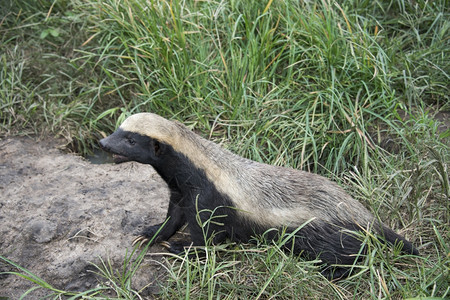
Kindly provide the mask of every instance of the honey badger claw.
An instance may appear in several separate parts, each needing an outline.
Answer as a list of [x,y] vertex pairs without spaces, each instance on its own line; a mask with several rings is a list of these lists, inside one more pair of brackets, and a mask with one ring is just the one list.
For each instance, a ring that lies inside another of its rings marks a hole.
[[171,244],[167,241],[163,241],[159,243],[159,244],[168,250],[172,249],[171,248]]
[[138,243],[140,248],[143,244],[144,244],[150,241],[151,240],[146,237],[142,235],[141,235],[137,237],[133,240],[132,245],[133,247],[137,245]]

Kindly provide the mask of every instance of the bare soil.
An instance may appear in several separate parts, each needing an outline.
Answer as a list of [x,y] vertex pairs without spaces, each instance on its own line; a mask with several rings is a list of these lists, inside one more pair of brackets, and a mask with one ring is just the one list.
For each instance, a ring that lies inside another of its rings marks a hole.
[[[38,142],[31,138],[19,137],[0,139],[0,255],[27,269],[56,288],[73,291],[83,291],[93,288],[103,279],[95,274],[96,269],[92,264],[101,265],[101,260],[110,262],[114,268],[120,270],[127,253],[132,251],[131,243],[142,227],[163,221],[167,210],[169,192],[164,182],[150,166],[135,163],[113,164],[93,164],[79,156],[62,152],[57,141],[47,140]],[[147,286],[141,294],[150,296],[158,289],[155,280],[160,274],[156,261],[162,257],[152,254],[151,259],[147,259],[133,282],[135,289],[139,290]],[[0,299],[17,299],[34,284],[15,275],[2,274],[0,278]],[[28,295],[25,299],[35,299],[49,294],[48,290],[40,289]],[[14,267],[0,260],[0,272],[17,271]],[[149,252],[162,252],[160,246],[154,246]]]

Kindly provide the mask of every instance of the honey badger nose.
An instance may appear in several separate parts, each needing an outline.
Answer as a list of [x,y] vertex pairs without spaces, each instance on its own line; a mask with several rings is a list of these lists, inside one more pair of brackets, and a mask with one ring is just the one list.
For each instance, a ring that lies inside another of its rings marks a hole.
[[110,148],[107,144],[107,138],[104,138],[99,141],[100,146],[103,150],[108,151],[110,150]]

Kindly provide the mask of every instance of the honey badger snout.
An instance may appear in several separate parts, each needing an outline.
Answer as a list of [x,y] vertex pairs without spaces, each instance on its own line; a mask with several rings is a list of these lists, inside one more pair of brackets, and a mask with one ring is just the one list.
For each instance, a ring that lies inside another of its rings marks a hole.
[[108,138],[110,137],[106,137],[106,138],[101,139],[99,142],[100,147],[105,151],[110,152],[111,150],[111,148],[108,142]]
[[110,150],[109,149],[105,140],[107,138],[104,138],[100,140],[99,143],[99,144],[101,148],[102,149],[106,151]]
[[114,139],[110,136],[104,138],[99,141],[99,146],[100,144],[101,149],[112,154],[113,161],[118,164],[120,163],[129,161],[130,159],[125,156],[117,154],[116,152],[117,152],[114,145],[114,141],[111,141],[111,139]]

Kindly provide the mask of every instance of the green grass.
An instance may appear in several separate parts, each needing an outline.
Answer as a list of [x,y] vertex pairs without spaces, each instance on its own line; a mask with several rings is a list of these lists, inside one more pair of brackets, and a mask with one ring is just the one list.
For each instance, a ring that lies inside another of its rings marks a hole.
[[449,130],[438,130],[437,112],[449,110],[450,78],[450,15],[447,1],[255,1],[153,1],[135,0],[35,1],[15,0],[0,10],[0,135],[32,134],[62,136],[73,150],[86,154],[94,148],[98,138],[110,133],[127,116],[135,112],[150,111],[181,121],[205,136],[241,155],[259,161],[318,172],[337,181],[390,226],[404,234],[420,248],[421,258],[409,258],[385,250],[378,242],[366,237],[371,250],[354,277],[338,282],[328,282],[317,273],[314,264],[284,255],[275,245],[263,244],[257,247],[235,245],[216,251],[209,251],[206,261],[177,260],[167,265],[167,282],[162,283],[160,298],[239,298],[292,298],[293,294],[305,298],[389,298],[448,297],[449,209]]

